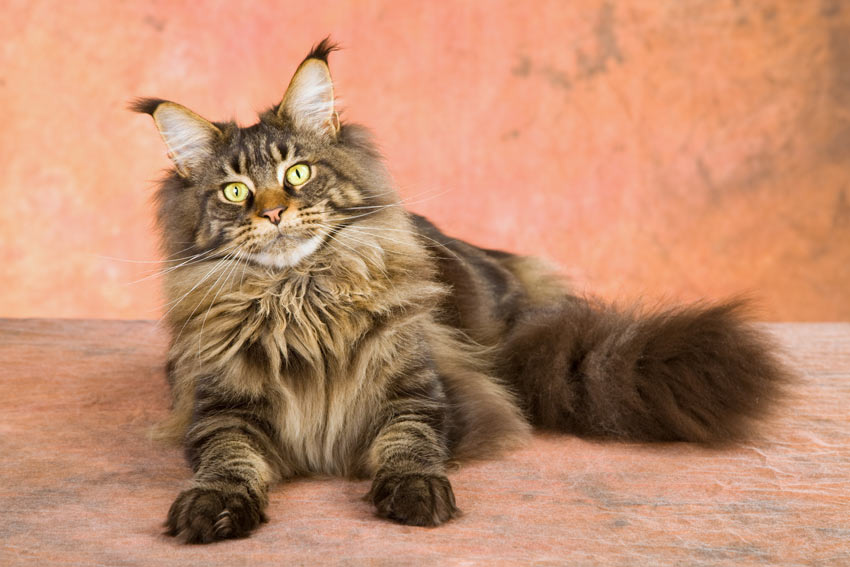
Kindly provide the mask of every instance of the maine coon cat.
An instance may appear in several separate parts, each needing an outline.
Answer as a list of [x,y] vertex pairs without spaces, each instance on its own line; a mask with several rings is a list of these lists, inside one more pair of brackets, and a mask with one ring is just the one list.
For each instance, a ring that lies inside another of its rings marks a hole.
[[140,98],[133,107],[152,116],[175,166],[158,189],[158,222],[170,267],[165,278],[171,339],[167,370],[173,396],[172,413],[161,432],[184,443],[194,474],[192,485],[177,497],[167,516],[167,532],[191,543],[244,536],[263,522],[269,485],[300,475],[325,474],[371,478],[369,497],[380,515],[405,524],[433,527],[449,520],[459,512],[445,471],[450,461],[489,457],[524,440],[532,426],[597,437],[715,443],[741,438],[776,398],[786,374],[762,335],[744,321],[738,303],[675,308],[656,312],[623,311],[571,294],[548,268],[533,259],[481,248],[447,237],[426,219],[405,211],[365,129],[338,120],[327,59],[334,47],[325,39],[301,62],[280,104],[263,113],[253,127],[209,121],[173,102]]

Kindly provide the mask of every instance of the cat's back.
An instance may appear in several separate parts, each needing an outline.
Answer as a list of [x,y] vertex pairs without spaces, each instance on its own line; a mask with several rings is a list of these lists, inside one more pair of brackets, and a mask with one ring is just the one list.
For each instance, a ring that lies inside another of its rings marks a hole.
[[480,247],[445,234],[423,216],[413,214],[412,218],[417,234],[431,250],[437,269],[437,278],[451,290],[439,314],[444,323],[463,331],[481,345],[497,346],[526,310],[545,305],[557,304],[568,294],[564,281],[551,266],[539,259]]

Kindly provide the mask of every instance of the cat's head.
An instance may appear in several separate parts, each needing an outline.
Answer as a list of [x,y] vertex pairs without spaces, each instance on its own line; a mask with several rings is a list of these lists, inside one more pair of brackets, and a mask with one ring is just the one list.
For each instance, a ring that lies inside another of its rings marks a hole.
[[138,99],[132,109],[152,115],[175,167],[159,190],[158,222],[163,233],[166,252],[172,256],[179,253],[237,254],[245,261],[277,268],[294,266],[326,246],[340,228],[396,202],[379,158],[365,131],[355,125],[341,124],[334,105],[334,90],[326,58],[336,47],[326,39],[317,45],[298,67],[280,104],[261,114],[258,124],[243,129],[232,122],[211,122],[179,104],[159,99]]

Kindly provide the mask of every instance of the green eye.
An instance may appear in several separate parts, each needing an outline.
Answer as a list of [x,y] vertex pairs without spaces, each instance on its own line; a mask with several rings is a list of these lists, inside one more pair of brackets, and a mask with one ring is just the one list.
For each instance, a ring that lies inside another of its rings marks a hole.
[[228,201],[235,202],[242,202],[246,200],[249,194],[249,190],[246,184],[239,182],[233,182],[227,184],[223,189],[224,196]]
[[302,164],[297,164],[290,167],[286,170],[285,178],[288,183],[293,186],[298,186],[306,182],[311,176],[311,168],[306,164],[300,163]]

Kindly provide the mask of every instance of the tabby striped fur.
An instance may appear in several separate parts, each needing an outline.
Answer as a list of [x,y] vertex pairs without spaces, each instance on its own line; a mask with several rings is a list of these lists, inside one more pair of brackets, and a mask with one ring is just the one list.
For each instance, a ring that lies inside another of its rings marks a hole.
[[[166,269],[167,323],[173,335],[167,364],[174,409],[158,433],[184,443],[195,474],[191,486],[179,495],[168,514],[167,532],[193,543],[246,535],[264,520],[270,484],[302,475],[325,474],[372,478],[371,498],[380,515],[411,525],[438,525],[458,514],[446,469],[451,460],[490,457],[524,440],[533,424],[578,433],[633,439],[673,439],[716,442],[739,437],[775,396],[785,375],[758,333],[739,320],[737,308],[693,309],[642,319],[572,297],[548,268],[532,259],[480,248],[445,236],[425,219],[405,212],[364,129],[338,122],[326,59],[333,46],[324,40],[301,63],[281,104],[263,114],[256,125],[242,129],[232,123],[211,123],[177,104],[157,99],[140,99],[133,108],[152,115],[176,165],[158,191],[158,220],[171,268]],[[285,173],[295,164],[307,164],[311,173],[308,181],[293,187]],[[251,194],[242,203],[227,200],[221,187],[241,182]],[[744,400],[729,401],[743,391]]]

